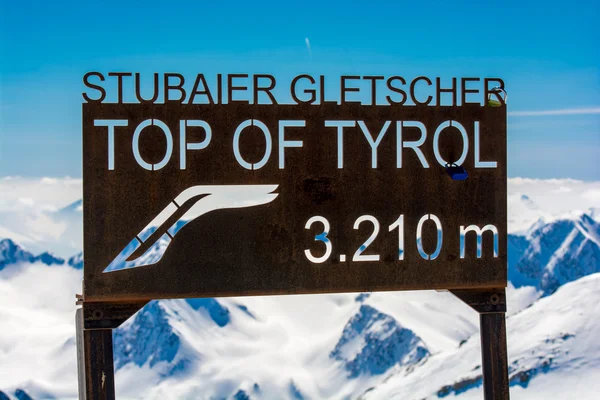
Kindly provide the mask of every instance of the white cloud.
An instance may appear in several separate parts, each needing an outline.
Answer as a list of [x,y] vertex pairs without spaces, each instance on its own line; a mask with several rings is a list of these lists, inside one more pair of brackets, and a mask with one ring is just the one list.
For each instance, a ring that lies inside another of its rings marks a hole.
[[0,238],[8,237],[28,247],[34,253],[49,250],[63,257],[69,257],[82,250],[82,221],[81,212],[58,214],[54,212],[82,198],[82,180],[70,178],[38,178],[6,177],[0,179]]
[[[10,266],[0,272],[0,319],[2,323],[2,333],[0,337],[0,371],[2,390],[18,387],[23,389],[34,398],[76,398],[77,378],[75,341],[74,337],[75,293],[81,293],[81,271],[65,266],[56,266],[49,268],[42,264],[26,265]],[[49,395],[49,390],[53,392],[54,396]]]
[[30,207],[34,205],[34,203],[35,203],[33,199],[29,197],[25,197],[27,198],[19,198],[18,201],[19,203],[24,205],[26,206],[30,206]]
[[563,179],[544,179],[526,178],[516,177],[514,178],[508,178],[509,185],[520,185],[541,184],[545,184],[558,185],[563,184],[567,185],[574,184],[579,184],[584,183],[584,181],[567,178]]
[[572,191],[572,188],[564,186],[560,186],[559,188],[554,190],[553,193],[568,193]]
[[30,207],[34,205],[39,209],[52,210],[59,209],[77,200],[82,198],[82,180],[68,177],[62,178],[34,178],[12,177],[5,177],[0,180],[0,211],[15,211]]
[[309,55],[309,56],[312,60],[312,50],[309,38],[307,37],[306,36],[305,41],[306,45]]
[[41,179],[41,183],[46,184],[55,184],[59,181],[57,180],[58,179],[45,177]]
[[587,191],[581,196],[591,201],[599,203],[596,205],[600,206],[600,189],[592,189]]
[[537,117],[542,116],[554,116],[577,115],[589,115],[600,114],[600,107],[589,107],[587,108],[578,108],[562,109],[548,110],[526,111],[516,111],[508,112],[509,117],[510,116]]
[[570,179],[550,179],[546,180],[526,178],[508,178],[508,211],[509,232],[516,232],[525,231],[540,218],[548,222],[555,219],[584,212],[589,212],[590,208],[600,207],[600,182],[587,182]]

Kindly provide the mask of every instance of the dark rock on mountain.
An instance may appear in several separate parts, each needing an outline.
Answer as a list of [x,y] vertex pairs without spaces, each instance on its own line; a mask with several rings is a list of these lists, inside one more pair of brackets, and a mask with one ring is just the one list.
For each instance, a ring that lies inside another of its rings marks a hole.
[[471,378],[466,378],[455,383],[451,385],[447,385],[438,390],[437,395],[438,398],[443,398],[451,394],[458,395],[469,390],[473,388],[479,387],[482,385],[483,381],[482,375],[478,375]]
[[48,252],[45,252],[35,257],[33,261],[36,262],[40,262],[48,266],[59,265],[63,265],[65,264],[65,260],[59,257],[57,257],[52,254]]
[[15,395],[18,400],[33,400],[33,398],[28,395],[25,391],[21,389],[17,389],[15,392]]
[[295,400],[304,400],[305,398],[302,393],[296,385],[295,382],[291,381],[289,385],[289,390],[291,398]]
[[192,299],[186,299],[187,303],[195,310],[199,310],[201,308],[206,310],[212,319],[218,326],[223,327],[227,325],[230,321],[230,313],[228,309],[220,304],[218,301],[213,298],[194,298]]
[[556,221],[539,227],[530,232],[526,238],[509,237],[509,246],[513,246],[512,251],[509,247],[509,278],[516,287],[527,285],[533,285],[539,288],[547,295],[553,293],[563,284],[600,271],[600,224],[586,214],[581,217]]
[[10,239],[0,240],[0,270],[4,269],[6,266],[19,263],[25,262],[27,263],[40,262],[48,266],[61,265],[65,265],[65,260],[55,256],[49,252],[45,252],[37,256],[34,255],[17,244]]
[[150,368],[160,361],[172,362],[180,348],[180,339],[169,323],[165,310],[159,301],[152,301],[136,314],[131,323],[123,325],[114,331],[113,335],[115,368],[117,369],[130,362],[134,363],[139,366],[149,363]]
[[17,263],[22,262],[33,262],[35,256],[31,253],[25,250],[11,240],[9,239],[0,240],[0,270],[4,269],[6,266]]
[[76,255],[75,255],[68,259],[67,264],[76,269],[83,269],[84,262],[83,257],[83,253],[81,252]]
[[235,394],[234,393],[233,400],[251,400],[250,396],[243,390],[239,389]]
[[349,372],[349,376],[353,378],[365,373],[374,375],[383,373],[395,365],[410,365],[418,363],[429,355],[428,349],[419,337],[412,331],[399,325],[395,319],[388,315],[382,313],[370,306],[362,304],[356,315],[346,324],[341,337],[334,349],[330,354],[330,357],[343,362],[345,369]]

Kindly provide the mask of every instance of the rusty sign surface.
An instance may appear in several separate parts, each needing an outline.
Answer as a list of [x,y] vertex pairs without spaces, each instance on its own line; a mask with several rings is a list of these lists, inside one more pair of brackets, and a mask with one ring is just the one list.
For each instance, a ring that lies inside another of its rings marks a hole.
[[[389,106],[325,103],[320,105],[184,104],[133,104],[83,103],[84,208],[84,294],[86,301],[123,301],[165,298],[393,290],[493,288],[506,287],[507,260],[506,108],[468,104],[461,106]],[[452,180],[445,167],[451,162],[465,168],[467,180]]]

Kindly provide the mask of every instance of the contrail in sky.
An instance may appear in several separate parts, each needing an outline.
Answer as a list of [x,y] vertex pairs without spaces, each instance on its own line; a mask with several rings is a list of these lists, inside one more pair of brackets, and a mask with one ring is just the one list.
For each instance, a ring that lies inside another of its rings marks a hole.
[[592,107],[588,108],[583,108],[561,109],[551,110],[529,111],[519,111],[509,112],[508,115],[511,116],[538,117],[536,116],[554,116],[577,115],[589,115],[600,114],[600,107]]
[[309,55],[310,59],[312,59],[312,51],[310,42],[308,37],[306,37],[305,40],[306,45]]

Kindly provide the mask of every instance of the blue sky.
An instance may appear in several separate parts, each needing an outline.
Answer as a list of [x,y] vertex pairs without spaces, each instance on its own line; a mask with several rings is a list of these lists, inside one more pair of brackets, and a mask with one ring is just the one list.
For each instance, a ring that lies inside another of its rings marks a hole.
[[[81,78],[86,71],[118,71],[202,73],[271,73],[278,77],[306,73],[336,76],[343,74],[367,74],[444,77],[497,76],[504,78],[509,96],[509,176],[600,180],[600,30],[596,29],[600,7],[597,1],[559,2],[516,1],[356,2],[222,2],[205,2],[103,1],[23,2],[0,0],[0,175],[81,177]],[[308,51],[304,38],[310,39],[312,55]]]

